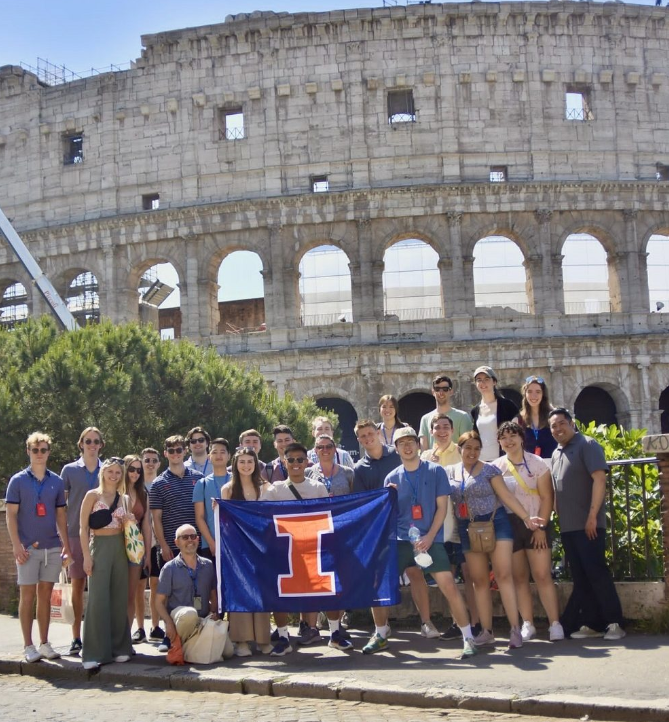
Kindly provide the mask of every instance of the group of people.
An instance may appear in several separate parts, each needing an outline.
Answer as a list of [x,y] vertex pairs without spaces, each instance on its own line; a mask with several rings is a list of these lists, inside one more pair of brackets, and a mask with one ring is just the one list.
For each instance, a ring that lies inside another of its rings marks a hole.
[[[214,500],[281,501],[322,498],[393,487],[398,495],[397,545],[398,573],[408,579],[424,637],[462,640],[464,658],[475,656],[480,648],[494,645],[490,572],[491,567],[510,627],[508,649],[518,648],[536,635],[529,580],[533,577],[549,623],[548,639],[603,637],[612,641],[624,637],[621,605],[605,560],[605,516],[606,462],[600,445],[577,431],[569,411],[551,407],[544,378],[530,375],[523,386],[521,409],[500,394],[494,369],[482,365],[473,374],[481,401],[469,412],[452,407],[453,382],[443,374],[431,382],[436,408],[422,418],[418,433],[401,421],[396,397],[385,395],[379,401],[380,422],[359,419],[354,430],[363,455],[355,465],[349,453],[336,445],[331,421],[324,415],[313,420],[313,448],[298,442],[286,424],[272,429],[277,457],[266,465],[259,458],[263,438],[254,428],[242,431],[234,450],[225,438],[212,438],[202,426],[164,440],[163,451],[168,466],[160,475],[161,454],[151,447],[138,454],[101,460],[105,441],[99,428],[87,427],[79,437],[80,457],[56,474],[47,468],[52,439],[37,431],[27,438],[28,467],[11,478],[6,495],[8,528],[18,572],[20,618],[27,662],[58,657],[48,640],[51,590],[65,564],[71,580],[74,617],[70,655],[80,655],[86,670],[132,658],[133,646],[151,638],[166,652],[177,637],[187,638],[200,618],[218,613]],[[279,657],[321,638],[316,613],[301,613],[296,637],[290,638],[287,613],[273,612],[275,630],[271,629],[271,609],[261,613],[229,613],[229,634],[238,656],[249,656],[256,650]],[[551,573],[552,513],[557,512],[561,539],[574,582],[572,595],[561,615]],[[454,620],[441,635],[430,619],[428,576],[447,599]],[[361,651],[369,655],[389,648],[388,607],[375,607],[371,610],[376,630]],[[346,610],[326,612],[330,647],[352,651]],[[140,527],[145,543],[144,559],[132,564],[126,555],[123,527],[131,520]],[[494,529],[494,541],[483,548],[470,540],[469,528],[485,522]],[[151,628],[146,634],[144,598],[147,577],[149,581]],[[40,641],[33,645],[32,631],[35,600]],[[464,582],[464,599],[453,578],[459,566]],[[83,598],[88,579],[88,600],[84,615]]]

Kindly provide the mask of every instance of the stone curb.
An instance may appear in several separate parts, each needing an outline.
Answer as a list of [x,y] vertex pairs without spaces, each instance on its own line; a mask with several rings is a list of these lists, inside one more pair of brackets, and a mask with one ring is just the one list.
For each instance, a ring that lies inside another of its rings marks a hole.
[[669,708],[664,700],[662,705],[655,705],[651,702],[611,698],[587,698],[565,695],[523,698],[499,693],[475,694],[440,688],[413,690],[396,687],[343,682],[293,679],[290,675],[253,674],[235,669],[232,677],[223,677],[205,672],[200,673],[184,669],[129,663],[104,667],[92,676],[78,664],[59,661],[30,664],[20,660],[0,659],[0,674],[17,674],[51,679],[62,678],[125,684],[150,688],[293,697],[297,698],[328,699],[421,708],[458,709],[562,718],[582,718],[587,715],[589,719],[610,722],[628,722],[636,717],[647,722],[669,722]]

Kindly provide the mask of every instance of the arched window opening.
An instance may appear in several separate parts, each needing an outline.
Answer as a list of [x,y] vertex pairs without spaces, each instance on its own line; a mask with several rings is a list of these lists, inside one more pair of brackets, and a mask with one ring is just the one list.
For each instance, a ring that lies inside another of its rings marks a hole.
[[612,424],[617,424],[617,410],[615,402],[608,392],[601,388],[596,386],[587,386],[579,394],[574,405],[574,413],[576,418],[586,426],[592,421],[597,425],[604,424],[608,426]]
[[91,323],[99,323],[100,319],[99,286],[97,277],[92,273],[88,271],[81,272],[73,279],[68,288],[66,300],[67,306],[69,310],[81,326]]
[[610,313],[612,309],[607,258],[607,253],[599,241],[591,235],[583,233],[569,235],[562,248],[563,261],[562,263],[565,310],[566,314]]
[[303,326],[325,325],[340,322],[352,322],[351,282],[348,256],[336,246],[324,245],[309,250],[301,260],[299,268],[300,276],[299,285],[301,321]]
[[25,286],[17,281],[5,287],[4,291],[0,300],[0,326],[7,328],[14,328],[15,325],[27,319],[28,315],[27,294]]
[[407,239],[394,244],[387,249],[384,255],[383,287],[384,295],[384,311],[387,317],[396,317],[400,320],[414,320],[426,318],[438,318],[444,316],[441,287],[441,281],[438,266],[439,257],[437,252],[425,242],[417,239]]
[[170,263],[159,263],[151,266],[141,276],[138,287],[140,318],[143,322],[149,322],[159,329],[161,337],[166,340],[181,337],[181,318],[179,280],[175,267]]
[[263,266],[260,256],[252,251],[235,251],[226,256],[220,264],[218,272],[218,296],[219,318],[218,333],[237,333],[266,330],[264,283],[262,274]]
[[427,413],[434,411],[435,405],[435,399],[431,393],[423,392],[413,392],[404,396],[399,399],[399,416],[403,423],[407,423],[417,432],[419,432],[421,418]]
[[352,404],[345,400],[337,397],[321,397],[316,400],[316,405],[321,409],[334,412],[338,417],[338,426],[341,433],[341,437],[339,445],[350,453],[356,461],[359,457],[359,445],[353,429],[358,419],[357,413]]
[[669,237],[662,235],[652,235],[647,245],[647,266],[650,312],[658,312],[669,313]]
[[473,250],[474,260],[473,270],[475,302],[476,308],[491,308],[495,307],[510,308],[518,312],[527,313],[531,310],[527,290],[527,275],[524,266],[524,256],[517,244],[505,236],[489,236],[478,241]]

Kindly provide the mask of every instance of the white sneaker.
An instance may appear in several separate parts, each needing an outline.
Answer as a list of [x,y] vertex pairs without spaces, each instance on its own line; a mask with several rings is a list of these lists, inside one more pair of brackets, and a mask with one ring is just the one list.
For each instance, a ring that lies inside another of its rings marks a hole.
[[131,657],[129,656],[131,655],[119,655],[115,657],[114,658],[114,662],[119,663],[124,663],[129,661]]
[[522,626],[521,633],[522,640],[525,642],[533,639],[536,635],[536,628],[531,622],[525,621]]
[[562,625],[557,621],[551,624],[549,628],[549,637],[550,641],[559,641],[564,640],[564,631]]
[[438,638],[441,634],[439,632],[431,621],[427,621],[421,625],[421,634],[422,636],[430,639],[434,638]]
[[618,623],[613,623],[608,625],[606,632],[604,635],[604,639],[610,641],[623,639],[626,635],[626,632],[622,629]]
[[89,671],[97,669],[101,666],[99,662],[93,661],[86,661],[88,662],[83,662],[83,669]]
[[578,639],[599,638],[603,637],[604,633],[597,631],[584,625],[578,631],[574,632],[570,635],[572,639]]
[[235,644],[235,656],[242,657],[247,657],[252,656],[252,651],[249,646],[247,642],[240,642]]
[[43,658],[42,655],[34,645],[29,645],[24,648],[24,655],[25,659],[28,663],[32,663],[40,661]]
[[60,654],[54,650],[50,643],[48,641],[40,645],[38,651],[42,658],[45,658],[49,660],[54,660],[60,658]]
[[262,654],[266,655],[271,653],[273,646],[272,644],[264,644],[259,647]]

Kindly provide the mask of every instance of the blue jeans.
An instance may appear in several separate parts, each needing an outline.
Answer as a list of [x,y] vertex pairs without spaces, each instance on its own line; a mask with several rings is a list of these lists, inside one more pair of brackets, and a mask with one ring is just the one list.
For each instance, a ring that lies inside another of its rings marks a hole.
[[606,539],[606,530],[598,528],[596,539],[589,540],[583,530],[562,533],[561,538],[566,558],[570,568],[573,581],[573,590],[560,620],[567,636],[584,625],[597,631],[604,631],[609,624],[614,623],[622,624],[623,616],[620,601],[610,572],[607,566],[605,557]]

